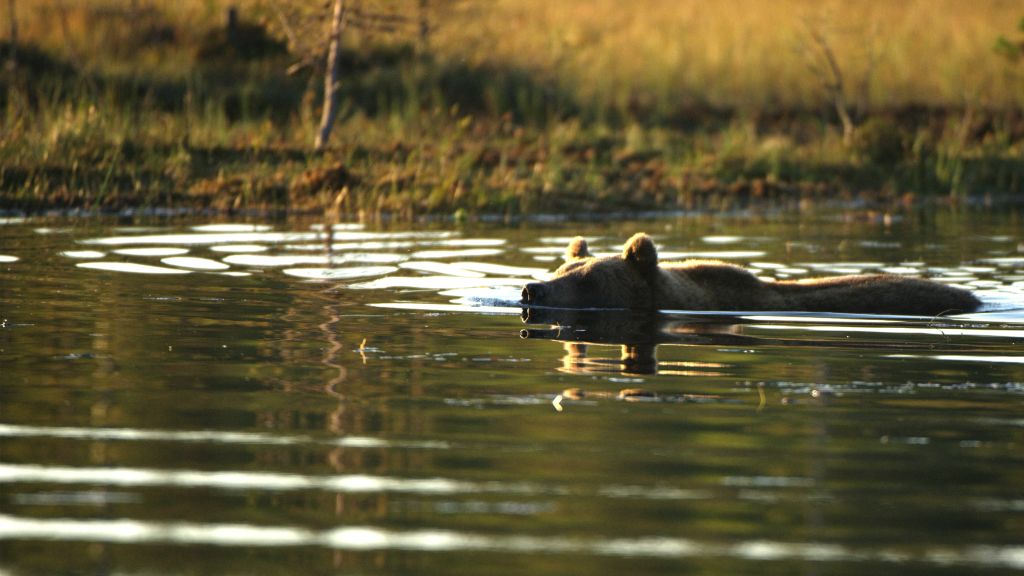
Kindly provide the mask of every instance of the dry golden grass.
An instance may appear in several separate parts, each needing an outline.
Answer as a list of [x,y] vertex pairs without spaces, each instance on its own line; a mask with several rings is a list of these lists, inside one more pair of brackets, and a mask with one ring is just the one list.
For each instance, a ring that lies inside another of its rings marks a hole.
[[[527,213],[533,210],[669,208],[746,197],[848,195],[867,190],[894,197],[910,194],[1019,194],[1022,188],[1020,111],[1024,109],[1024,62],[1014,67],[992,50],[1000,35],[1019,40],[1023,0],[822,0],[635,0],[431,0],[430,58],[422,58],[406,45],[416,43],[416,0],[361,0],[362,8],[412,17],[396,34],[346,31],[346,40],[365,61],[343,80],[346,110],[331,151],[310,156],[319,84],[315,66],[287,76],[303,45],[288,55],[251,61],[231,57],[203,59],[201,47],[223,27],[227,5],[239,6],[244,21],[264,24],[269,32],[315,45],[325,28],[314,20],[288,34],[282,7],[316,12],[324,3],[298,0],[97,0],[18,0],[23,64],[0,84],[0,197],[21,206],[117,206],[181,202],[225,208],[287,204],[301,210],[335,198],[310,181],[351,185],[360,210],[396,212],[461,210]],[[822,54],[813,34],[824,37],[844,73],[847,99],[862,108],[856,138],[844,140],[823,86]],[[885,109],[924,104],[938,108],[923,115]],[[320,174],[338,174],[339,165],[352,180],[323,179]],[[0,9],[0,39],[6,31],[5,11]],[[71,67],[37,54],[40,47]]]
[[[1016,37],[1015,25],[1024,15],[1024,3],[1019,0],[715,0],[634,0],[431,0],[431,50],[441,59],[505,66],[522,70],[571,94],[582,103],[622,109],[638,105],[647,110],[668,111],[696,103],[755,111],[820,105],[825,99],[821,74],[811,70],[821,55],[810,40],[810,28],[825,35],[843,70],[848,97],[874,108],[919,104],[958,107],[964,104],[999,107],[1024,105],[1024,65],[1015,70],[992,51],[999,35]],[[227,5],[235,5],[274,27],[282,10],[269,0],[146,0],[133,3],[160,17],[124,25],[130,0],[38,0],[17,2],[21,37],[91,67],[110,65],[103,59],[134,59],[136,65],[169,72],[188,61],[165,53],[153,54],[139,43],[138,28],[166,23],[175,29],[183,52],[200,32],[221,24]],[[416,1],[363,0],[362,8],[416,17]],[[414,40],[416,27],[413,22],[401,32]],[[300,31],[304,37],[317,35],[316,29]],[[104,15],[120,11],[122,16],[104,20]]]
[[541,74],[567,88],[578,90],[582,99],[635,100],[668,108],[692,101],[753,110],[814,104],[822,102],[821,78],[807,65],[818,55],[809,40],[808,26],[825,34],[842,67],[851,97],[867,82],[868,103],[875,108],[913,103],[958,106],[964,103],[999,106],[1024,104],[1024,82],[991,50],[999,34],[1013,35],[1016,24],[1024,15],[1024,2],[1001,0],[905,0],[825,0],[645,0],[626,3],[614,0],[557,1],[543,0],[495,0],[491,2],[463,2],[442,16],[435,43],[438,51],[455,58],[512,65]]

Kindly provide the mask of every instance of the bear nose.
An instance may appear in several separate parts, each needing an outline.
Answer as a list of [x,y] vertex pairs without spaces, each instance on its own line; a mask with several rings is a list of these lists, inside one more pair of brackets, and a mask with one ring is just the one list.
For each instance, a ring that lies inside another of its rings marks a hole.
[[543,297],[544,289],[543,284],[537,283],[529,283],[522,289],[522,303],[528,303],[535,302]]

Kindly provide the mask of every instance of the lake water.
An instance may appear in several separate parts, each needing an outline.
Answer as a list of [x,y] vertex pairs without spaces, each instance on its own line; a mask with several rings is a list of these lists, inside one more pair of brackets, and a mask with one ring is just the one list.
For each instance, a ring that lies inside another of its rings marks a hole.
[[[329,254],[322,228],[309,221],[206,221],[171,219],[5,219],[0,227],[0,574],[866,574],[1002,573],[1024,570],[1024,239],[1021,212],[938,211],[885,219],[863,214],[683,217],[616,222],[335,227]],[[923,275],[980,291],[988,311],[940,319],[792,314],[668,314],[661,316],[534,312],[524,321],[516,302],[520,285],[554,268],[569,237],[582,233],[596,252],[615,252],[630,233],[651,232],[665,257],[716,256],[779,278],[870,271]]]

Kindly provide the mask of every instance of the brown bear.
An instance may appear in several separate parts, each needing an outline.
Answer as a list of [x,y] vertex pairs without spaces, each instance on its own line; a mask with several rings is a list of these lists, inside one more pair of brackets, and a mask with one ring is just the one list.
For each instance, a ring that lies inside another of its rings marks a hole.
[[762,281],[742,267],[714,260],[693,260],[659,263],[654,241],[646,234],[637,233],[626,242],[621,256],[598,258],[590,254],[585,240],[579,236],[570,242],[565,255],[567,262],[557,269],[550,281],[526,284],[522,292],[522,305],[564,308],[623,308],[647,310],[746,311],[761,310],[919,315],[928,316],[975,311],[981,303],[970,291],[922,279],[891,275],[858,275],[772,282]]

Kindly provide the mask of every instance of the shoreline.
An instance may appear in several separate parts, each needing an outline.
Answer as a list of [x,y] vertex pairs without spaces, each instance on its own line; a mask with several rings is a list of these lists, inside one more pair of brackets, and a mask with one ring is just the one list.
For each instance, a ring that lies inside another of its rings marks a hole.
[[[483,212],[466,215],[454,213],[420,213],[411,220],[403,214],[389,213],[362,214],[341,212],[335,223],[407,223],[412,222],[431,223],[452,222],[458,224],[470,222],[478,224],[563,223],[612,222],[626,220],[653,220],[669,218],[732,218],[785,216],[797,214],[832,214],[840,218],[863,218],[883,220],[914,212],[959,209],[985,211],[1007,209],[1013,212],[1024,211],[1024,198],[1011,195],[977,195],[964,197],[930,196],[908,203],[903,202],[879,204],[857,199],[852,200],[832,199],[782,201],[757,199],[749,200],[742,206],[735,206],[722,210],[711,208],[677,209],[615,210],[570,213],[544,212],[511,215],[494,212]],[[292,218],[315,220],[324,218],[323,211],[298,211],[285,208],[244,208],[236,210],[223,210],[206,207],[172,206],[133,206],[113,209],[70,207],[52,207],[30,210],[15,208],[0,208],[0,225],[33,220],[64,219],[143,218],[164,219],[187,218],[282,220]]]

